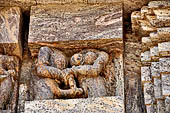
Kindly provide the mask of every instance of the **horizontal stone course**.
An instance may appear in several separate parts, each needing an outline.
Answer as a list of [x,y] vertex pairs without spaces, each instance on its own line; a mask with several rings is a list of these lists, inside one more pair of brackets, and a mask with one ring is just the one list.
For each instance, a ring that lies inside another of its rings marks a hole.
[[75,99],[61,100],[63,99],[50,100],[32,101],[26,101],[25,106],[25,113],[48,113],[46,112],[53,113],[84,113],[82,112],[87,113],[124,113],[124,105],[123,98],[119,97],[102,97],[100,98],[95,98],[79,99]]
[[[60,41],[81,40],[86,40],[107,39],[121,39],[121,41],[123,36],[122,27],[122,7],[120,3],[119,4],[97,5],[78,4],[76,5],[56,5],[36,6],[31,8],[30,24],[29,37],[28,41],[29,43],[38,42],[53,42]],[[107,21],[106,18],[110,18]],[[106,16],[101,16],[104,15]]]
[[150,62],[151,61],[150,52],[151,51],[144,51],[146,52],[142,52],[141,55],[141,61],[144,62]]
[[30,23],[29,30],[28,45],[31,52],[32,56],[37,56],[38,50],[41,46],[49,46],[61,49],[64,49],[64,51],[68,51],[68,49],[77,49],[90,48],[103,49],[110,53],[114,49],[122,52],[123,48],[123,28],[122,13],[123,15],[122,8],[122,3],[114,3],[112,4],[75,4],[69,5],[71,4],[46,5],[34,6],[31,8]]

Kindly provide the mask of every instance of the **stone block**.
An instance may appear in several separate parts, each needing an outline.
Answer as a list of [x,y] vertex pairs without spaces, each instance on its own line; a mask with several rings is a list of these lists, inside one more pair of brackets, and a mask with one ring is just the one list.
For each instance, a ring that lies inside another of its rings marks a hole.
[[15,56],[1,55],[0,56],[0,66],[1,70],[0,75],[0,109],[3,110],[7,110],[5,111],[11,110],[11,112],[6,112],[9,113],[14,113],[16,109],[17,105],[18,91],[19,78],[20,66],[19,58]]
[[169,1],[157,0],[159,1],[153,1],[149,2],[148,6],[150,7],[148,8],[157,8],[166,7],[170,7],[170,5]]
[[160,65],[160,72],[162,73],[166,73],[170,72],[170,58],[161,58],[159,59]]
[[36,5],[36,0],[0,0],[0,6],[4,7],[8,6],[9,7],[13,7],[13,6],[17,7],[21,7],[24,12],[27,11],[25,12],[29,12],[31,6]]
[[160,73],[159,68],[160,63],[158,62],[151,62],[151,76],[154,77],[160,77]]
[[124,103],[122,98],[118,97],[102,97],[100,98],[96,98],[78,99],[73,99],[65,100],[59,99],[55,100],[51,100],[33,101],[26,101],[25,106],[25,113],[44,113],[49,112],[54,113],[52,112],[59,113],[124,113]]
[[149,50],[151,45],[152,45],[152,41],[151,41],[150,37],[142,37],[142,50],[144,51]]
[[152,42],[157,43],[160,41],[160,38],[157,32],[152,32],[149,34],[149,38],[150,37]]
[[121,51],[123,48],[123,35],[122,24],[123,26],[122,17],[122,4],[120,3],[116,3],[112,4],[75,4],[69,5],[71,4],[60,5],[62,4],[55,5],[33,6],[31,9],[30,23],[28,43],[31,52],[33,56],[41,46],[52,46],[56,48],[68,49],[70,48],[74,49],[81,48],[105,48],[109,46],[107,45],[112,45],[112,48],[116,48]]
[[27,100],[29,100],[28,89],[27,85],[25,84],[20,84],[19,90],[19,94],[18,107],[18,112],[24,112],[24,107],[26,99]]
[[170,27],[164,27],[160,28],[157,28],[158,35],[161,37],[165,38],[169,38],[170,34]]
[[162,74],[162,91],[163,95],[170,95],[170,74]]
[[153,104],[155,102],[154,93],[154,85],[151,83],[144,83],[144,96],[145,104]]
[[87,0],[36,0],[36,1],[38,5],[51,4],[57,4],[70,3],[87,3]]
[[165,105],[164,100],[157,100],[157,113],[165,113]]
[[156,99],[161,99],[162,97],[162,84],[161,79],[157,78],[154,78],[154,94]]
[[146,105],[146,109],[147,113],[156,113],[156,106],[152,104],[153,105]]
[[169,113],[170,109],[170,97],[166,97],[165,100],[165,113]]
[[22,48],[21,43],[22,37],[21,39],[22,30],[21,32],[22,22],[22,13],[20,8],[18,7],[0,7],[0,53],[3,54],[15,56],[19,56],[17,57],[22,58]]
[[152,80],[151,76],[151,72],[150,67],[141,67],[141,81],[144,82],[151,81]]
[[159,43],[158,46],[159,52],[161,56],[170,56],[170,42],[161,42],[163,43]]
[[152,60],[158,60],[159,59],[159,55],[158,48],[157,46],[153,46],[155,47],[151,47],[150,50],[150,55]]
[[141,54],[141,61],[144,62],[150,62],[151,61],[150,52],[151,51],[146,51],[142,53]]

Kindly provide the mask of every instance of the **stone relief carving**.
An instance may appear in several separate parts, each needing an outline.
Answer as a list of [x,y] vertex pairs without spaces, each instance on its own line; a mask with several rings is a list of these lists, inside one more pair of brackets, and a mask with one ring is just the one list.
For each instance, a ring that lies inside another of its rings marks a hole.
[[[48,101],[49,99],[64,100],[73,101],[69,98],[89,98],[89,99],[73,99],[79,102],[82,100],[90,102],[85,102],[86,106],[92,104],[89,100],[94,97],[97,103],[99,99],[99,104],[104,102],[108,104],[107,100],[112,101],[107,108],[110,109],[110,105],[121,105],[117,108],[119,112],[124,110],[123,104],[124,98],[123,57],[122,13],[122,3],[118,3],[114,4],[80,4],[82,5],[76,4],[56,4],[51,4],[51,6],[30,6],[30,15],[27,17],[18,7],[0,8],[0,32],[0,55],[0,67],[0,112],[7,112],[11,113],[16,112],[27,112],[25,109],[25,101]],[[24,29],[22,25],[22,21],[30,17],[29,26],[27,22],[23,22]],[[38,32],[33,28],[39,28]],[[103,98],[106,96],[116,96],[114,97],[109,97]],[[115,108],[111,107],[114,111]],[[72,29],[73,25],[75,29]],[[56,108],[61,108],[57,106]]]
[[[38,58],[38,60],[36,66],[37,75],[43,78],[48,87],[50,88],[52,92],[56,97],[57,98],[71,98],[84,97],[88,97],[88,87],[85,81],[87,78],[98,77],[105,67],[109,60],[109,56],[106,52],[93,49],[87,49],[83,50],[78,53],[74,54],[70,59],[70,60],[60,51],[56,49],[47,47],[41,47],[39,51]],[[63,84],[66,89],[65,90],[60,88]],[[70,67],[68,67],[68,64],[70,64]],[[77,79],[77,84],[76,82]],[[47,98],[49,97],[44,97]]]
[[5,55],[0,55],[0,101],[1,99],[0,104],[0,109],[4,109],[6,107],[12,107],[9,105],[12,100],[11,101],[14,91],[15,93],[15,86],[17,82],[18,76],[18,68],[19,68],[18,64],[17,57]]

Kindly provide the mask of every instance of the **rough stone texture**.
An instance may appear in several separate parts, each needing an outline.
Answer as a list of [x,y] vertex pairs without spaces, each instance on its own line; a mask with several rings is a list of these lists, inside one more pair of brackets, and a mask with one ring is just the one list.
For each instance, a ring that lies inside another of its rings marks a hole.
[[169,113],[170,109],[170,97],[166,97],[165,100],[165,113]]
[[[106,84],[107,96],[120,96],[124,97],[124,83],[123,60],[123,49],[122,16],[122,6],[120,2],[115,4],[79,4],[67,5],[69,4],[62,5],[58,5],[36,6],[32,7],[30,21],[30,26],[28,42],[32,57],[36,58],[39,51],[40,47],[47,46],[51,48],[59,49],[69,58],[84,49],[95,49],[105,51],[109,56],[109,62],[104,71],[104,73],[100,73],[101,76],[103,76],[105,84]],[[97,86],[97,81],[92,84],[93,80],[90,82],[88,81],[90,87],[92,87],[91,90]],[[99,94],[100,91],[96,89],[96,94],[102,96],[102,94]],[[42,79],[42,86],[46,87]],[[91,93],[93,98],[95,93]],[[35,84],[39,82],[34,81]],[[97,79],[101,82],[103,81]],[[47,94],[51,94],[50,92]],[[45,89],[42,90],[46,91]],[[53,97],[53,95],[50,96]]]
[[170,58],[161,58],[159,59],[160,65],[160,71],[161,73],[165,73],[170,72]]
[[151,72],[150,67],[141,67],[141,81],[144,82],[151,81],[152,80],[151,76]]
[[150,49],[150,55],[152,60],[157,60],[159,57],[159,53],[158,48],[159,47],[155,46],[151,48]]
[[[169,0],[167,1],[153,1],[148,4],[148,6],[143,6],[140,11],[137,11],[133,12],[131,17],[132,21],[132,29],[133,33],[134,33],[140,37],[142,44],[142,50],[141,59],[143,67],[151,65],[150,70],[151,68],[151,73],[152,77],[150,83],[143,82],[142,84],[144,88],[143,88],[146,110],[147,113],[165,113],[165,108],[168,106],[164,105],[164,101],[165,97],[169,95],[169,77],[168,77],[170,68],[169,70],[170,65],[169,61],[170,51],[169,45],[170,27],[169,29],[170,24],[170,20],[169,15],[170,17],[169,9],[170,5],[170,1]],[[143,76],[145,71],[141,70],[141,77]],[[153,88],[154,86],[154,92],[153,90],[152,86]],[[157,109],[157,111],[154,110]],[[150,56],[151,58],[148,57]],[[150,63],[147,62],[149,61]]]
[[4,7],[6,8],[0,7],[0,49],[1,47],[0,53],[3,54],[17,56],[21,58],[22,58],[22,53],[21,40],[22,42],[21,36],[22,18],[21,13],[22,15],[21,9],[18,7]]
[[150,50],[149,49],[149,48],[152,43],[151,39],[149,38],[151,37],[142,37],[142,51]]
[[162,91],[163,95],[170,95],[170,75],[168,74],[162,74]]
[[157,113],[165,113],[165,104],[164,100],[157,100]]
[[128,17],[130,13],[131,15],[131,12],[136,10],[140,8],[144,5],[145,5],[150,1],[152,0],[88,0],[88,3],[106,3],[107,2],[108,3],[113,1],[114,2],[122,2],[124,5],[124,12],[125,10],[124,17],[126,18],[130,18]]
[[162,97],[162,89],[161,91],[162,87],[161,79],[157,78],[152,79],[154,80],[154,90],[155,98],[157,99],[161,99]]
[[170,6],[170,5],[169,1],[165,1],[161,0],[163,1],[152,1],[148,4],[149,8],[156,8],[163,7]]
[[43,5],[46,4],[55,4],[68,3],[87,3],[87,0],[36,0],[37,4],[40,5],[38,4],[42,5],[43,3]]
[[[0,55],[0,69],[1,67],[0,78],[0,108],[2,110],[11,110],[11,112],[15,112],[15,110],[17,106],[18,93],[19,73],[20,69],[19,71],[19,60],[18,58],[14,56]],[[6,77],[3,77],[4,76]]]
[[10,7],[13,6],[11,7],[16,6],[14,7],[18,6],[16,7],[21,7],[23,12],[26,12],[29,16],[29,11],[31,6],[36,5],[36,0],[1,0],[0,2],[0,6],[4,7],[8,6],[6,7]]
[[27,85],[25,84],[20,84],[19,90],[19,94],[18,107],[18,112],[24,112],[24,107],[26,99],[27,100],[29,100],[28,91]]
[[124,17],[127,18],[128,18],[128,17],[132,11],[134,11],[140,8],[144,5],[148,3],[149,1],[153,1],[151,0],[144,0],[146,1],[140,0],[6,0],[8,1],[4,0],[1,0],[0,2],[0,6],[18,6],[22,7],[23,10],[28,12],[30,8],[30,6],[38,5],[51,4],[55,4],[72,3],[90,3],[88,4],[95,3],[107,3],[122,2],[124,5],[125,12]]
[[[140,77],[141,71],[140,73],[141,67],[140,57],[141,51],[141,44],[138,42],[125,42],[125,53],[124,57],[125,67],[125,95],[126,99],[125,101],[126,109],[126,113],[142,113],[144,110],[143,105],[144,105],[142,92],[141,81],[141,75]],[[126,39],[127,38],[135,37],[135,39],[138,38],[133,35],[127,35]]]
[[159,43],[158,45],[159,51],[161,56],[170,56],[170,42],[162,42],[164,43]]
[[105,112],[110,113],[124,113],[124,103],[122,98],[120,97],[104,97],[100,98],[96,98],[80,99],[60,100],[50,100],[34,101],[28,102],[30,101],[26,101],[25,108],[25,113],[47,113],[45,112],[51,113],[55,112],[56,113],[92,113],[101,113]]
[[[118,45],[122,40],[123,35],[122,28],[122,7],[120,3],[116,3],[118,4],[100,5],[97,4],[95,5],[80,4],[68,5],[55,5],[40,6],[32,7],[30,21],[30,26],[28,43],[32,54],[32,56],[36,50],[37,52],[36,48],[39,48],[38,45],[41,46],[45,45],[52,46],[57,48],[62,47],[65,49],[72,48],[78,48],[77,46],[81,45],[81,48],[85,48],[89,47],[94,48],[103,48],[102,45],[113,43],[112,45],[122,49],[122,47]],[[72,43],[69,41],[73,41]]]
[[153,104],[155,102],[154,93],[154,87],[152,83],[144,83],[144,94],[145,104]]
[[150,52],[151,51],[146,51],[142,53],[141,54],[141,61],[144,62],[150,62],[151,61]]
[[158,62],[152,62],[151,65],[151,76],[154,77],[160,77],[160,73],[159,68],[160,63]]
[[156,106],[152,104],[153,105],[147,105],[146,107],[147,113],[156,113]]

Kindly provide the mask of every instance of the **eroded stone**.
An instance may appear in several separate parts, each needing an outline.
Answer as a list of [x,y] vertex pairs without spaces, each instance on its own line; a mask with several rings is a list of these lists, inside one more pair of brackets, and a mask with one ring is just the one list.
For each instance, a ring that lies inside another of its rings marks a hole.
[[162,89],[161,91],[162,87],[162,84],[161,79],[158,78],[154,78],[154,94],[156,99],[161,99],[162,97]]
[[170,109],[170,97],[166,97],[165,100],[165,113],[169,113]]
[[146,109],[147,113],[156,113],[156,106],[152,104],[153,105],[146,105]]
[[154,93],[154,85],[151,83],[144,83],[144,96],[145,104],[153,104],[155,102]]
[[165,113],[165,105],[164,100],[157,100],[157,113]]
[[165,73],[170,72],[170,58],[161,58],[159,59],[160,65],[160,71],[161,73]]
[[150,67],[141,67],[141,81],[144,82],[151,81],[152,80],[151,76],[151,72]]
[[170,56],[170,42],[162,42],[164,43],[159,43],[158,46],[159,51],[161,56]]
[[151,51],[146,51],[142,53],[141,54],[141,61],[143,62],[147,62],[151,61],[150,52]]
[[158,47],[156,46],[152,47],[151,46],[150,51],[151,59],[153,60],[157,60],[159,56]]
[[49,112],[62,113],[71,113],[69,112],[80,113],[84,112],[93,113],[101,113],[105,112],[110,113],[116,112],[114,113],[124,113],[124,103],[122,98],[118,97],[103,97],[101,98],[95,98],[81,99],[77,99],[61,100],[63,99],[57,100],[51,100],[33,101],[27,101],[25,105],[25,113],[37,113],[42,112],[40,113],[45,113],[51,111]]
[[162,91],[163,95],[170,95],[170,75],[168,74],[162,74]]
[[[58,5],[34,6],[31,8],[30,25],[28,42],[30,50],[31,50],[32,54],[39,45],[49,45],[48,43],[52,43],[51,44],[49,44],[54,47],[73,48],[78,48],[75,46],[81,45],[82,48],[90,47],[94,48],[102,46],[105,43],[118,43],[118,40],[122,41],[123,34],[122,29],[122,7],[121,3],[118,3],[114,4],[105,4],[107,5],[101,4],[75,4],[71,5],[67,4],[63,5]],[[121,47],[120,45],[113,44],[114,46]],[[69,41],[73,41],[72,43]]]
[[151,76],[154,77],[160,77],[160,73],[159,68],[160,63],[158,62],[151,62]]
[[21,9],[18,7],[0,7],[0,46],[1,50],[0,53],[3,54],[17,56],[20,58],[22,58],[22,54],[21,37],[21,32],[22,14]]

